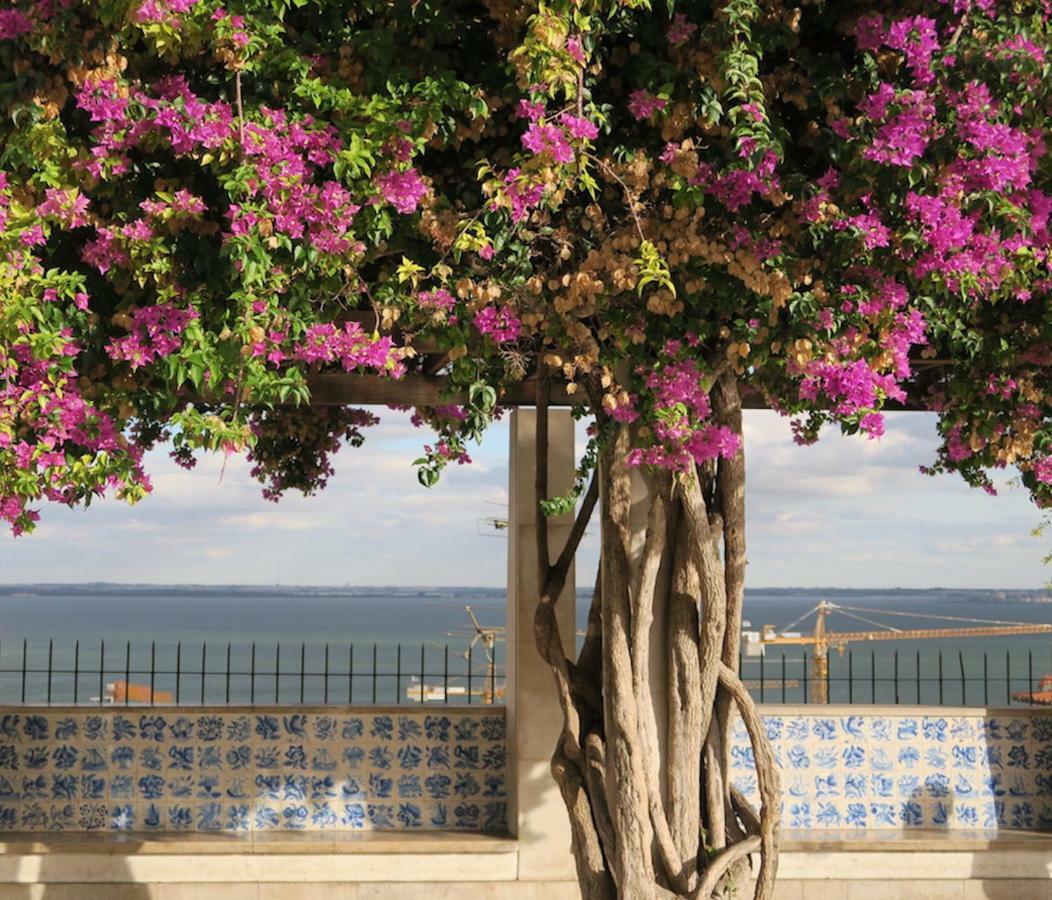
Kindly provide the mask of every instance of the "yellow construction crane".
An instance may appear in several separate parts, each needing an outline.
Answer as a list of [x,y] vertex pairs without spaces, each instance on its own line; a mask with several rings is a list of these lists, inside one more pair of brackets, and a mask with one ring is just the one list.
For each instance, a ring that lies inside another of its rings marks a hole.
[[[760,637],[761,645],[814,645],[814,651],[811,678],[813,702],[828,703],[828,650],[832,645],[842,654],[847,644],[853,642],[1021,635],[1043,633],[1052,633],[1052,624],[1038,624],[946,616],[846,606],[826,601],[822,601],[779,633],[773,625],[764,625]],[[858,615],[859,612],[887,616],[899,616],[971,623],[973,627],[901,629]],[[880,630],[832,632],[827,629],[826,617],[832,611],[868,624],[879,626]],[[813,634],[787,633],[794,627],[812,614],[816,616]]]
[[[481,642],[484,651],[485,663],[484,671],[479,673],[482,680],[482,689],[469,691],[473,695],[480,695],[484,704],[491,704],[504,695],[504,687],[497,687],[497,680],[500,670],[495,661],[495,646],[498,641],[504,640],[505,626],[483,626],[475,614],[475,609],[502,610],[500,606],[483,606],[464,604],[431,604],[436,607],[453,608],[462,608],[466,612],[470,622],[470,628],[466,630],[458,630],[446,632],[449,637],[468,640],[468,645],[461,655],[471,665],[474,648]],[[476,671],[472,668],[471,675],[477,675]]]

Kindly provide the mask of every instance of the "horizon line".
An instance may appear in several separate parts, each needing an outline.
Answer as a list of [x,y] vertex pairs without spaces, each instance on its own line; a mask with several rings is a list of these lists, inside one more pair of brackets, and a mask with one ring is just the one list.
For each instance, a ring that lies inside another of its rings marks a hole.
[[[351,583],[340,584],[320,583],[246,582],[133,582],[96,580],[92,581],[0,581],[0,590],[13,588],[36,587],[131,587],[154,588],[268,588],[295,589],[299,588],[345,590],[354,588],[416,590],[456,589],[479,590],[506,590],[508,585],[433,584]],[[809,591],[840,590],[876,592],[883,591],[908,591],[917,592],[940,591],[1009,592],[1018,593],[1051,591],[1052,586],[1046,584],[1026,587],[955,587],[943,585],[923,587],[904,585],[865,586],[809,585],[747,585],[745,590],[805,590]],[[592,587],[578,586],[577,591],[591,591]]]

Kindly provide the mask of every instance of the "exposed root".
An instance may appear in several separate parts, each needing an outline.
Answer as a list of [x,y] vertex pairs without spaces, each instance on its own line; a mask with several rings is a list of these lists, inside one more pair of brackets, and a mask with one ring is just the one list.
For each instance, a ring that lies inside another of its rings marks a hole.
[[761,841],[760,836],[749,836],[743,840],[725,848],[715,855],[711,860],[703,878],[695,892],[690,894],[691,900],[709,900],[731,868],[750,854],[760,849]]

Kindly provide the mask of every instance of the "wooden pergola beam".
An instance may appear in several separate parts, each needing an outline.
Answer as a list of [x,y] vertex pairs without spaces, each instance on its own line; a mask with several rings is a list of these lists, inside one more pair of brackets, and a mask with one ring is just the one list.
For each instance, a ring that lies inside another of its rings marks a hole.
[[[313,406],[358,406],[381,405],[429,406],[467,403],[467,397],[462,393],[449,393],[447,377],[411,373],[398,380],[374,375],[338,373],[310,374],[307,379]],[[500,400],[501,405],[513,407],[532,407],[536,405],[537,379],[529,378],[509,387]],[[553,407],[568,407],[584,403],[586,399],[582,390],[572,395],[566,393],[565,384],[552,383],[549,405]],[[885,408],[892,411],[906,410],[923,411],[928,408],[922,403],[921,388],[913,386],[904,403],[888,403]],[[762,395],[754,391],[746,391],[743,397],[743,406],[747,409],[769,409]]]
[[[396,341],[409,343],[416,352],[417,363],[414,370],[397,380],[381,376],[337,372],[309,374],[307,378],[314,406],[366,406],[375,405],[430,406],[467,403],[466,395],[448,392],[448,378],[440,373],[449,363],[449,354],[432,340],[403,334],[397,326],[388,332]],[[925,411],[928,407],[922,402],[927,389],[949,364],[947,359],[914,359],[912,363],[917,377],[907,388],[906,402],[889,402],[884,407],[891,411]],[[536,407],[537,387],[536,376],[530,375],[521,382],[509,386],[499,402],[505,407]],[[553,378],[549,403],[553,407],[569,407],[586,403],[586,396],[583,389],[572,395],[566,392],[564,383]],[[374,311],[357,309],[346,314],[346,318],[356,321],[367,331],[384,330]],[[769,409],[761,393],[746,389],[743,393],[743,406],[747,409]]]
[[[394,405],[427,406],[467,403],[466,394],[449,392],[448,377],[410,373],[400,379],[371,375],[336,373],[309,374],[307,380],[314,406],[372,405]],[[530,379],[511,386],[501,400],[502,406],[536,406],[536,381]],[[572,405],[574,401],[562,385],[553,385],[551,405],[565,407]]]

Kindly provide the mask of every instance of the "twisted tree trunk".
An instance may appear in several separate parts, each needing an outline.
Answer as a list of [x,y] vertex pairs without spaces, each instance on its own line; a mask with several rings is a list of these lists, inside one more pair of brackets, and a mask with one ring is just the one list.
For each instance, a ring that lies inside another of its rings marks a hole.
[[[579,882],[584,900],[675,898],[708,899],[742,887],[757,856],[755,900],[771,897],[777,861],[778,785],[774,760],[753,701],[737,675],[744,582],[744,455],[699,470],[694,476],[645,475],[624,465],[632,444],[630,426],[617,424],[615,436],[602,447],[599,464],[565,546],[554,563],[549,556],[546,521],[538,512],[537,542],[542,591],[535,619],[537,645],[555,678],[564,723],[551,765],[569,811]],[[565,658],[554,608],[562,592],[576,549],[598,505],[602,555],[584,643],[576,661]],[[735,714],[742,719],[755,754],[761,809],[755,812],[729,782],[729,734]],[[741,403],[736,381],[724,375],[712,390],[713,411],[720,422],[741,435]],[[536,500],[548,499],[547,393],[542,384],[538,402]],[[638,526],[644,513],[646,525],[641,541]]]

